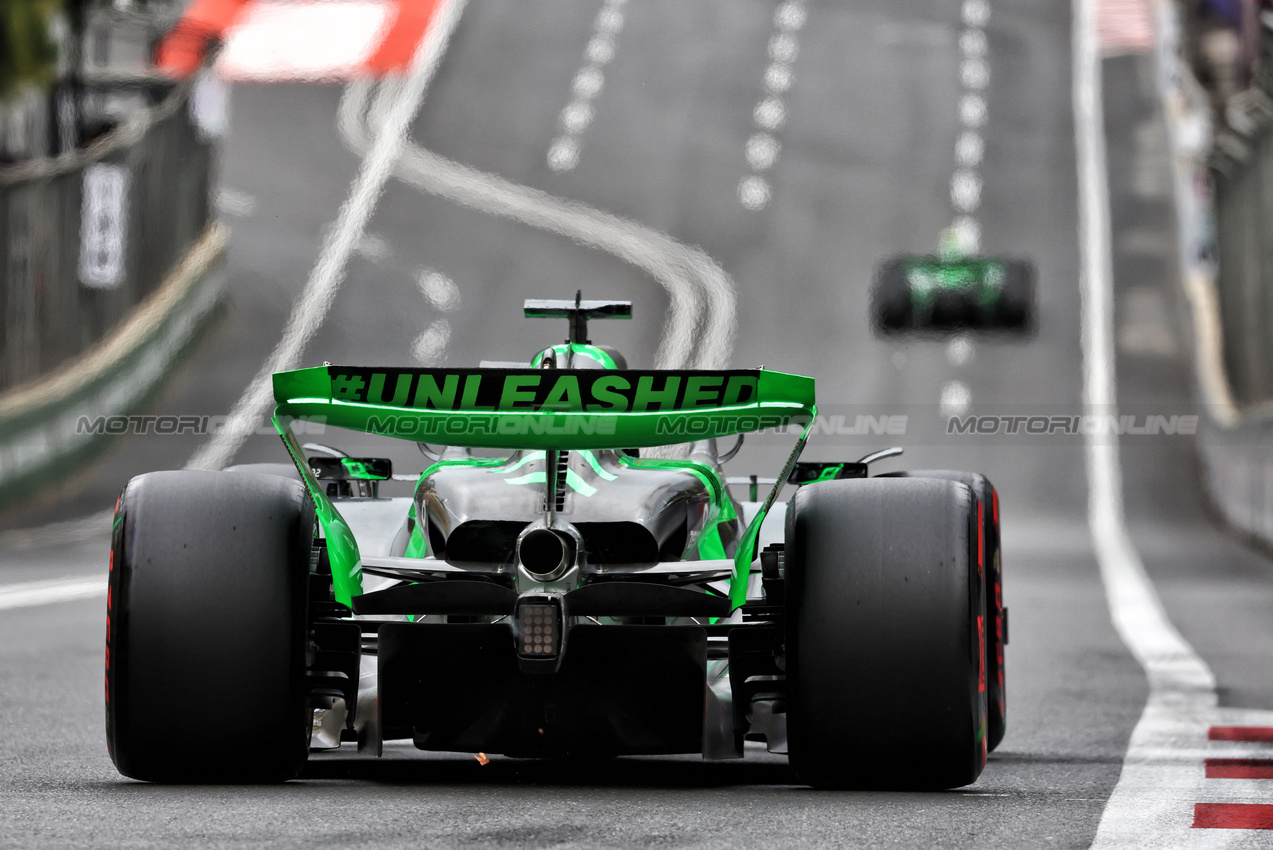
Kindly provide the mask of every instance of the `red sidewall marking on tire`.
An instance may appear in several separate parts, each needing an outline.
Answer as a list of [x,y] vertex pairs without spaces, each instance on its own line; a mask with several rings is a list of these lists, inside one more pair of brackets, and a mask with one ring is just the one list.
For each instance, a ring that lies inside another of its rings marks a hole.
[[987,681],[985,659],[985,644],[986,640],[985,625],[985,620],[984,616],[978,615],[977,620],[979,644],[978,657],[978,664],[979,692],[984,694],[986,691]]

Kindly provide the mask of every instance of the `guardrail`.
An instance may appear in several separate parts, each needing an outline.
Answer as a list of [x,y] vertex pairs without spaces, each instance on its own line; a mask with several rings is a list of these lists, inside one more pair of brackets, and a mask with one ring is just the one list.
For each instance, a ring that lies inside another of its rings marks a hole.
[[1212,103],[1191,72],[1187,6],[1178,0],[1157,0],[1159,89],[1171,147],[1180,255],[1180,277],[1192,319],[1188,326],[1195,355],[1195,382],[1203,416],[1197,439],[1205,492],[1213,508],[1232,527],[1266,548],[1273,548],[1273,96],[1273,20],[1267,11],[1261,21],[1260,48],[1252,87],[1230,100],[1218,125],[1214,122]]
[[209,224],[213,142],[192,117],[191,96],[204,81],[177,84],[159,77],[140,76],[116,84],[149,91],[159,102],[85,149],[53,159],[36,160],[0,169],[0,353],[0,392],[43,376],[93,347],[149,296]]
[[70,471],[98,451],[111,435],[82,427],[81,419],[135,412],[158,386],[223,296],[226,229],[212,220],[210,209],[214,140],[224,105],[216,82],[207,76],[178,83],[150,76],[124,81],[157,92],[156,104],[88,148],[56,159],[26,163],[0,171],[0,506],[28,497],[37,487]]
[[1261,56],[1253,86],[1230,100],[1225,113],[1226,122],[1217,132],[1209,162],[1214,192],[1217,233],[1217,291],[1224,330],[1224,360],[1234,400],[1243,409],[1273,400],[1273,286],[1273,13],[1266,12],[1261,31]]

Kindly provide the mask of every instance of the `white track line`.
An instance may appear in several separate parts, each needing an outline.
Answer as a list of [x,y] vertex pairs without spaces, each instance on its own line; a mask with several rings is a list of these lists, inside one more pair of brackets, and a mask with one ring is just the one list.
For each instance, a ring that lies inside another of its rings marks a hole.
[[[457,309],[461,301],[460,291],[452,280],[440,272],[430,269],[423,269],[417,277],[417,286],[431,306],[444,313]],[[451,325],[445,317],[433,321],[414,341],[411,348],[412,355],[421,366],[432,366],[441,362],[451,336]]]
[[108,582],[105,576],[87,578],[67,578],[26,582],[0,586],[0,611],[104,596]]
[[458,308],[461,302],[461,294],[457,286],[449,277],[438,271],[431,269],[426,269],[421,271],[417,277],[417,286],[428,302],[435,308],[443,312],[451,312]]
[[[394,169],[399,178],[421,190],[477,210],[565,236],[581,244],[603,250],[647,272],[669,292],[670,304],[664,334],[655,358],[655,368],[725,368],[730,361],[736,324],[736,299],[733,281],[705,252],[638,223],[473,169],[407,142]],[[368,146],[378,110],[372,99],[369,85],[355,83],[347,87],[340,111],[339,132],[355,152]]]
[[[1169,621],[1129,535],[1124,522],[1118,440],[1115,436],[1086,436],[1086,463],[1089,482],[1089,522],[1113,624],[1125,644],[1146,672],[1151,693],[1131,737],[1120,777],[1103,812],[1093,848],[1155,848],[1188,845],[1193,812],[1205,776],[1197,751],[1205,751],[1207,731],[1217,706],[1214,675]],[[1073,0],[1073,89],[1079,186],[1079,227],[1083,397],[1086,410],[1104,415],[1116,410],[1109,200],[1103,121],[1101,68],[1096,39],[1096,0]]]
[[561,113],[559,120],[561,134],[551,143],[547,155],[547,163],[551,169],[558,172],[572,170],[579,162],[581,137],[591,123],[595,113],[592,103],[600,93],[604,83],[604,68],[614,56],[616,38],[623,25],[623,15],[621,7],[626,0],[606,0],[595,19],[593,35],[584,51],[585,63],[573,79],[571,86],[573,97]]
[[[988,0],[963,0],[960,11],[962,28],[958,41],[960,52],[960,80],[963,91],[958,111],[961,127],[955,149],[956,168],[951,179],[950,197],[955,216],[949,230],[941,238],[946,243],[948,233],[953,233],[960,253],[977,254],[981,247],[981,228],[975,214],[981,205],[983,185],[979,170],[984,156],[984,140],[979,131],[986,118],[985,100],[981,93],[989,85],[988,45],[984,29],[992,12]],[[972,406],[971,390],[963,381],[950,381],[943,385],[939,399],[939,413],[944,419],[965,414]],[[974,353],[973,342],[962,334],[947,347],[947,358],[951,365],[960,366],[970,361]]]
[[941,390],[939,401],[939,413],[944,420],[964,415],[970,409],[972,400],[971,393],[967,385],[961,381],[953,380],[944,384]]
[[981,205],[983,184],[980,168],[984,154],[984,142],[980,131],[988,117],[984,91],[989,84],[990,70],[987,59],[988,45],[985,29],[992,11],[988,0],[964,0],[960,11],[963,28],[958,39],[960,54],[960,82],[962,90],[958,108],[961,131],[956,143],[955,157],[957,166],[951,180],[950,196],[955,215],[951,228],[957,237],[960,251],[965,254],[975,254],[981,249],[981,230],[976,214]]
[[763,77],[765,93],[753,110],[753,121],[757,131],[746,141],[745,158],[752,173],[740,180],[737,192],[739,203],[748,210],[758,211],[768,205],[772,194],[770,183],[763,175],[777,163],[782,147],[781,143],[774,135],[786,122],[786,107],[782,97],[791,87],[793,80],[792,66],[799,53],[797,33],[805,24],[808,15],[803,0],[787,0],[774,12],[773,33],[768,44],[768,55],[770,60]]
[[238,401],[221,430],[195,453],[185,466],[189,468],[218,469],[228,464],[272,406],[272,377],[275,372],[296,368],[309,341],[321,326],[344,279],[348,259],[361,240],[365,228],[402,149],[411,122],[421,104],[428,85],[436,71],[467,0],[444,0],[412,59],[411,68],[368,151],[302,293],[294,305],[279,342]]

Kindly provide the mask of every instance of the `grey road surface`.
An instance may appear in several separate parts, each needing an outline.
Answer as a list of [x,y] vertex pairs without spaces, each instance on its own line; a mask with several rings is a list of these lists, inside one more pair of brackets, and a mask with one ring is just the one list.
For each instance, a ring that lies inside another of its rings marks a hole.
[[[882,444],[905,444],[907,465],[984,471],[1001,491],[1007,602],[1011,612],[1008,734],[975,786],[939,794],[813,792],[796,784],[783,759],[755,750],[743,763],[708,763],[689,757],[561,763],[430,755],[393,745],[380,762],[348,752],[315,756],[301,779],[280,787],[157,787],[121,779],[107,757],[102,727],[102,602],[95,598],[0,613],[0,846],[1019,847],[1082,847],[1091,842],[1146,695],[1145,677],[1112,628],[1087,526],[1087,486],[1081,437],[971,438],[946,434],[941,399],[958,383],[975,412],[1063,415],[1082,413],[1076,194],[1069,4],[1048,0],[991,1],[980,219],[982,249],[1031,258],[1038,269],[1040,329],[1030,341],[878,340],[866,317],[874,265],[891,253],[932,250],[952,218],[950,190],[961,123],[959,5],[908,0],[809,3],[780,129],[781,154],[765,176],[773,194],[762,210],[739,203],[778,4],[770,0],[629,2],[573,170],[554,171],[547,160],[600,5],[593,0],[474,0],[465,12],[410,135],[410,143],[503,179],[631,219],[705,251],[737,284],[738,320],[731,363],[816,375],[821,408],[834,414],[908,417],[905,437],[825,434],[808,447],[807,459],[852,459]],[[395,179],[387,186],[326,322],[306,351],[307,363],[411,364],[417,339],[443,320],[449,334],[435,361],[452,365],[526,358],[564,329],[519,318],[525,297],[631,297],[635,321],[594,325],[593,337],[619,346],[635,366],[652,363],[669,298],[649,276],[610,255],[541,229],[466,208]],[[231,218],[231,302],[154,404],[155,412],[226,414],[272,347],[359,164],[336,127],[339,85],[237,86],[220,183],[256,201]],[[1234,541],[1206,516],[1188,437],[1125,440],[1123,466],[1131,532],[1174,622],[1216,671],[1224,705],[1273,709],[1273,573],[1267,560]],[[1121,401],[1139,414],[1193,414],[1186,340],[1178,330],[1167,166],[1146,56],[1106,61]],[[131,474],[183,465],[200,440],[188,436],[127,438],[79,477],[2,520],[15,529],[107,509]],[[104,540],[40,544],[12,533],[0,539],[0,584],[104,573]],[[786,449],[779,439],[750,441],[731,469],[772,475]],[[454,281],[460,305],[446,312],[426,300],[415,280],[430,271]],[[277,437],[252,436],[235,460],[281,460]],[[387,449],[402,472],[421,467],[410,446]],[[342,445],[365,451],[385,447],[353,434]],[[191,717],[190,735],[216,735]]]

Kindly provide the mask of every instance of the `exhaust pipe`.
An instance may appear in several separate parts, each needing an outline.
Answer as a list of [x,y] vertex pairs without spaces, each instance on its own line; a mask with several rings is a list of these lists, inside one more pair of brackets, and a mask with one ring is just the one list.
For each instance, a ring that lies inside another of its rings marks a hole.
[[547,528],[539,527],[524,532],[518,539],[516,553],[520,565],[535,580],[545,582],[554,580],[564,574],[575,561],[576,547],[574,539],[569,536]]

